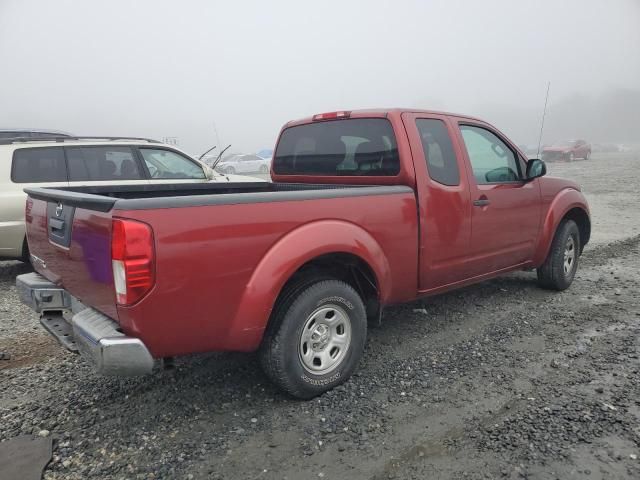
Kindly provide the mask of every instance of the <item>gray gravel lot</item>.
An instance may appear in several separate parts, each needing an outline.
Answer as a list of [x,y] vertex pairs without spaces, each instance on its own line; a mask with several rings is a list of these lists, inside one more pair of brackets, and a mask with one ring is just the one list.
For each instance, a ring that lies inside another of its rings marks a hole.
[[364,359],[356,376],[346,384],[310,402],[295,401],[281,394],[265,379],[253,355],[214,354],[178,359],[175,369],[136,379],[98,378],[78,357],[65,352],[40,329],[36,315],[18,303],[13,285],[15,275],[27,269],[18,263],[0,263],[0,351],[10,351],[12,360],[0,362],[0,441],[25,433],[48,434],[57,439],[52,462],[45,473],[46,479],[125,478],[309,479],[538,478],[640,479],[640,193],[640,157],[628,155],[593,156],[593,160],[549,165],[550,174],[576,179],[583,185],[592,207],[594,232],[572,288],[559,294],[536,288],[535,273],[517,273],[456,292],[389,309],[382,327],[370,331]]

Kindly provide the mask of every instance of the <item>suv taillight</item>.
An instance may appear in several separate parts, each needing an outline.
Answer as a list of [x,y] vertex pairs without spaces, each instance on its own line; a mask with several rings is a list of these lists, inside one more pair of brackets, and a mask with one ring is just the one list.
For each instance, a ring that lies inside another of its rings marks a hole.
[[131,220],[114,219],[112,223],[111,256],[117,304],[130,305],[140,300],[153,286],[155,281],[154,270],[154,258],[153,235],[151,228],[147,224]]

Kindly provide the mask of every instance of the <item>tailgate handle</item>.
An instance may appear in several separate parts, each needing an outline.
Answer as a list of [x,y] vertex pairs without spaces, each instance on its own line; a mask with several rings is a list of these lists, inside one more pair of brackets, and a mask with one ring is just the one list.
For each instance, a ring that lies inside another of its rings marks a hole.
[[49,201],[47,204],[47,218],[48,222],[47,227],[49,240],[53,243],[64,248],[69,248],[71,244],[71,238],[75,207],[64,205],[59,202],[53,202]]
[[50,226],[52,230],[63,230],[66,223],[62,220],[54,218],[50,218],[49,221],[49,226]]

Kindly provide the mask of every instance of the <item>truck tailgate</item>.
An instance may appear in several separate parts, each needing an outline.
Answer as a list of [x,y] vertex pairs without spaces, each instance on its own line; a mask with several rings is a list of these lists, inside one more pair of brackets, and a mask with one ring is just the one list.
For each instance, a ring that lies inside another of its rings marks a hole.
[[111,261],[111,238],[112,220],[110,211],[101,211],[83,207],[73,202],[54,198],[34,198],[30,197],[27,201],[26,214],[26,224],[31,260],[36,270],[50,281],[62,287],[81,302],[98,310],[117,321],[116,301]]

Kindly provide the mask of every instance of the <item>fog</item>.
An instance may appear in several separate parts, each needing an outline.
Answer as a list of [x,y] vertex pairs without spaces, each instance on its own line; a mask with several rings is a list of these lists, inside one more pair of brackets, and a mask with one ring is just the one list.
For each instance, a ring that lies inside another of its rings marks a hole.
[[517,1],[508,0],[460,1],[241,1],[62,1],[0,0],[0,127],[49,127],[80,134],[176,137],[182,149],[195,154],[216,143],[233,144],[233,151],[252,151],[273,145],[279,129],[287,120],[325,111],[377,107],[407,107],[453,111],[479,116],[495,124],[518,143],[537,143],[547,83],[551,84],[544,141],[565,137],[580,137],[599,142],[640,142],[640,1],[557,0]]

